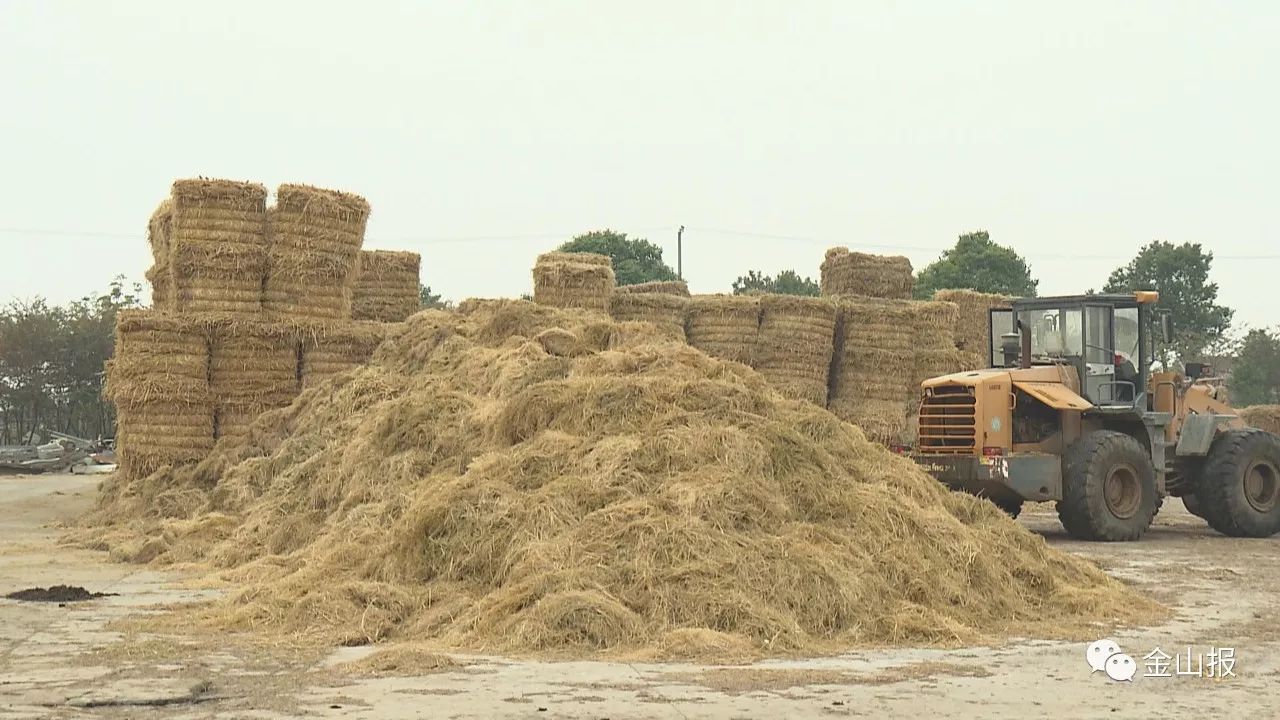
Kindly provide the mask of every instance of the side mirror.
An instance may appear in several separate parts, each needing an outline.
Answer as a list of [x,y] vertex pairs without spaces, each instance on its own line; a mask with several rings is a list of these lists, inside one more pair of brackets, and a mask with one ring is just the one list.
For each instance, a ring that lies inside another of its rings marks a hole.
[[1168,312],[1160,314],[1160,327],[1163,343],[1167,345],[1173,342],[1174,329],[1172,315]]

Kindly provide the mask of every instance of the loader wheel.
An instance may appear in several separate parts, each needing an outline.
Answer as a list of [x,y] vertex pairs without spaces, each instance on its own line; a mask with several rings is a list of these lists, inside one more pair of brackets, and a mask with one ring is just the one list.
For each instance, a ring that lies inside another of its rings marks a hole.
[[1212,528],[1225,535],[1236,537],[1268,538],[1280,531],[1280,437],[1255,429],[1226,431],[1216,439],[1211,447],[1198,480],[1196,492],[1205,519]]
[[1021,511],[1023,503],[1021,500],[1012,500],[1002,499],[998,501],[993,500],[992,502],[1012,519],[1017,519]]
[[1154,469],[1147,451],[1136,439],[1119,432],[1101,430],[1090,433],[1072,446],[1064,457],[1063,498],[1057,504],[1059,517],[1068,534],[1077,539],[1097,541],[1129,541],[1139,539],[1150,525],[1155,514],[1158,497]]

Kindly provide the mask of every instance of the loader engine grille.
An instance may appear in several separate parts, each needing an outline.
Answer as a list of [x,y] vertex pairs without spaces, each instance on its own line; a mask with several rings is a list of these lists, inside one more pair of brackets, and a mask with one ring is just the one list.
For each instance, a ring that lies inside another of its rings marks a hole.
[[925,454],[960,455],[976,454],[976,401],[971,387],[958,385],[949,385],[932,388],[932,392],[923,398],[920,411],[918,440],[921,452]]

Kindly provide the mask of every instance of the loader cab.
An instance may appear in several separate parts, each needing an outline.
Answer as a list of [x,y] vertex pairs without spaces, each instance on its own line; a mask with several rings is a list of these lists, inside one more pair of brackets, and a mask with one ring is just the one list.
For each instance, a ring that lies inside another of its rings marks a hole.
[[1131,294],[1109,294],[1015,299],[1009,308],[990,310],[991,366],[1008,368],[1065,365],[1074,368],[1080,381],[1080,394],[1098,408],[1147,409],[1146,379],[1150,373],[1153,351],[1150,329],[1152,307],[1159,296],[1153,292],[1139,292]]

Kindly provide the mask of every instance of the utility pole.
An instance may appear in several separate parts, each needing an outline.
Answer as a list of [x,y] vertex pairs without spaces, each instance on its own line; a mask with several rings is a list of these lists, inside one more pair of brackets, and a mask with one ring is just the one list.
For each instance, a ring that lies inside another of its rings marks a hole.
[[679,280],[683,280],[682,263],[682,236],[686,226],[680,225],[677,235],[677,261],[678,265],[677,272]]

